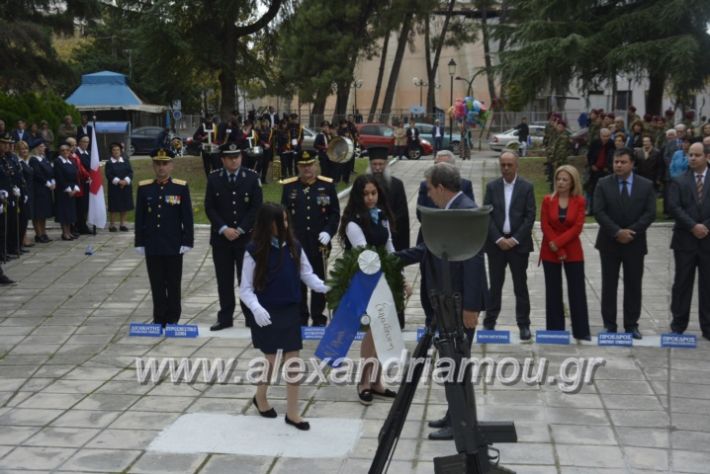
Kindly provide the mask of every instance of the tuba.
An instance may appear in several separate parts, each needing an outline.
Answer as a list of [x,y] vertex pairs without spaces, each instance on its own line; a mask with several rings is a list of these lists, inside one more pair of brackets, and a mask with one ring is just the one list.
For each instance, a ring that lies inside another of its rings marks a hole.
[[341,136],[334,137],[329,143],[326,154],[330,161],[337,163],[345,163],[354,157],[354,142],[349,138]]

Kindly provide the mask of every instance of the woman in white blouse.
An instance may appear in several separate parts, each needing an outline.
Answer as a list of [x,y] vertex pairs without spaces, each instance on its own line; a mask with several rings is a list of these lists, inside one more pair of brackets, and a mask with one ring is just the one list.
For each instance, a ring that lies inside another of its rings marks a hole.
[[[313,271],[305,253],[294,237],[290,228],[288,214],[281,205],[273,203],[265,203],[257,213],[252,240],[246,247],[244,258],[240,288],[240,298],[253,314],[253,321],[250,325],[254,347],[262,351],[269,363],[269,371],[265,383],[259,384],[253,402],[261,416],[274,419],[277,415],[267,400],[268,383],[274,370],[281,369],[274,366],[277,352],[282,350],[284,363],[299,357],[299,351],[302,347],[300,309],[301,294],[300,285],[301,281],[315,292],[326,293],[329,289]],[[298,408],[299,382],[287,384],[287,411],[284,421],[300,430],[309,430],[310,424],[301,418]],[[294,381],[296,374],[291,374]]]
[[[354,180],[347,204],[342,215],[339,233],[345,249],[368,246],[383,247],[390,253],[394,252],[391,233],[392,216],[387,206],[385,194],[372,175],[360,175]],[[383,386],[378,363],[375,368],[370,364],[365,364],[360,383],[357,388],[360,401],[363,405],[371,405],[374,396],[393,399],[397,393]],[[368,331],[361,344],[361,357],[365,360],[378,358],[371,333]]]

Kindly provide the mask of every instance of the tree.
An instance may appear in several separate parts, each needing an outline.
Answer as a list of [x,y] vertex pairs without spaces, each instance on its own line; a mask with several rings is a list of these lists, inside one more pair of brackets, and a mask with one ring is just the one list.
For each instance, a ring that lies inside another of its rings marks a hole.
[[578,80],[583,91],[595,89],[602,83],[621,73],[650,80],[646,101],[646,112],[661,115],[663,92],[669,90],[681,101],[687,100],[688,95],[702,87],[710,74],[710,37],[707,33],[707,25],[710,20],[710,2],[702,0],[657,0],[635,1],[618,0],[601,3],[595,0],[520,0],[511,14],[515,24],[510,31],[510,49],[502,53],[500,70],[512,81],[528,101],[534,99],[540,91],[557,91],[557,95],[564,95],[571,81]]
[[94,0],[66,0],[62,3],[64,8],[58,8],[53,0],[7,0],[2,5],[3,13],[0,23],[0,61],[4,66],[0,75],[0,87],[4,90],[25,91],[29,89],[44,89],[50,87],[66,93],[75,81],[75,75],[68,65],[59,58],[52,44],[52,34],[73,34],[76,22],[81,21],[89,23],[98,15],[98,2]]

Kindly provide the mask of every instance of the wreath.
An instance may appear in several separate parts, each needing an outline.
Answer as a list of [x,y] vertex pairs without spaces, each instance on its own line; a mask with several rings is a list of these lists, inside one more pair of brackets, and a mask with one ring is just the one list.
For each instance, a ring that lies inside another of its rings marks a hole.
[[404,277],[402,273],[403,266],[397,257],[387,252],[383,247],[368,246],[366,247],[358,247],[344,251],[342,255],[334,262],[327,283],[331,288],[327,295],[328,307],[334,311],[347,291],[354,275],[359,271],[358,258],[363,251],[368,250],[376,252],[379,256],[382,270],[393,297],[398,314],[404,311]]

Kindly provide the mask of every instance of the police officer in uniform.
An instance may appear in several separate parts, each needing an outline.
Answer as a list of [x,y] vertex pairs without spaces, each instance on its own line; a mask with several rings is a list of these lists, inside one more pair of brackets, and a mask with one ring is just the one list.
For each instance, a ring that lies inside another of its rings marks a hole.
[[0,252],[4,252],[4,259],[11,259],[21,256],[21,243],[19,237],[19,229],[20,208],[24,201],[24,197],[26,194],[26,186],[19,159],[12,151],[12,145],[14,141],[9,133],[5,133],[0,139],[0,167],[2,171],[9,183],[5,205],[5,215],[3,216],[4,226],[4,244],[3,248]]
[[[281,203],[290,212],[295,234],[302,246],[314,271],[322,280],[325,276],[324,262],[330,251],[330,241],[337,232],[340,216],[340,209],[336,190],[331,178],[317,175],[316,159],[304,150],[297,160],[298,176],[281,181],[283,188]],[[325,296],[311,291],[311,303],[309,311],[306,286],[301,283],[302,298],[301,303],[301,320],[303,326],[308,326],[309,314],[314,326],[325,326],[328,318],[324,315],[325,305]]]
[[193,226],[193,211],[187,182],[170,176],[173,169],[172,153],[162,148],[151,153],[156,178],[139,181],[135,211],[135,246],[137,254],[145,256],[153,301],[153,322],[164,326],[168,324],[177,324],[181,315],[181,282],[183,262],[183,254],[192,249],[194,241]]
[[[208,178],[205,199],[205,211],[211,223],[210,241],[217,280],[220,305],[217,323],[210,327],[213,332],[233,326],[233,316],[236,304],[234,288],[234,276],[236,268],[238,281],[241,282],[242,265],[246,245],[249,241],[257,212],[263,201],[262,189],[258,174],[242,165],[242,152],[236,143],[228,143],[220,146],[221,160],[224,167],[211,173]],[[248,325],[250,324],[250,314],[245,304],[239,302]]]

